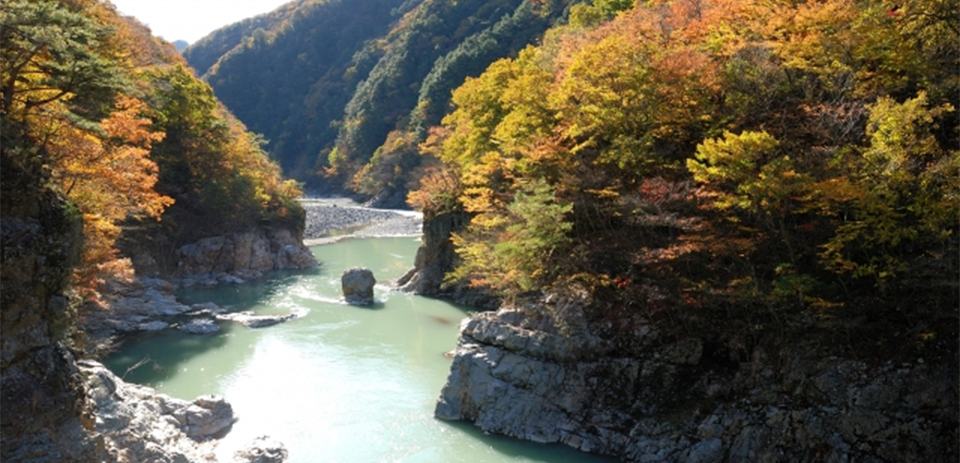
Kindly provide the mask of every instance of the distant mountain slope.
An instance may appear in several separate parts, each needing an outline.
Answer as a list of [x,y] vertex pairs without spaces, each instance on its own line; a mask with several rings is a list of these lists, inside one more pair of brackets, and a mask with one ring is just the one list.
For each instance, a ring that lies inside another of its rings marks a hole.
[[229,25],[215,31],[189,46],[183,53],[184,56],[200,76],[207,74],[217,61],[233,50],[244,45],[244,40],[250,37],[259,28],[274,34],[286,24],[288,24],[293,12],[302,7],[317,3],[324,0],[295,0],[269,13],[264,14]]
[[300,0],[268,14],[243,21],[217,31],[187,49],[184,56],[213,87],[219,99],[252,130],[269,139],[268,150],[282,165],[287,176],[316,181],[324,170],[337,172],[338,180],[329,187],[340,188],[370,161],[392,130],[409,133],[413,140],[422,140],[427,126],[436,124],[447,110],[451,90],[461,84],[466,77],[479,75],[493,60],[512,55],[536,40],[563,15],[571,0],[460,0],[455,2],[435,0]]
[[364,48],[366,41],[386,34],[393,17],[390,12],[401,4],[401,0],[374,0],[330,1],[300,0],[271,13],[246,20],[219,30],[195,44],[184,55],[195,69],[211,84],[220,100],[255,132],[263,134],[270,142],[268,149],[282,165],[287,175],[303,178],[308,175],[321,148],[335,140],[337,131],[330,123],[339,118],[356,85],[375,63],[380,53],[373,47]]

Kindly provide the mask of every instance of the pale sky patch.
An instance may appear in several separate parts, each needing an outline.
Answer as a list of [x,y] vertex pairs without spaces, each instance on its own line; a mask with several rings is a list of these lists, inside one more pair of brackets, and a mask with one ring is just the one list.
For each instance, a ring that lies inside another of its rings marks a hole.
[[162,37],[168,41],[185,40],[191,44],[217,29],[250,17],[271,11],[292,0],[110,0],[122,14],[136,17],[141,22],[150,27],[154,35]]

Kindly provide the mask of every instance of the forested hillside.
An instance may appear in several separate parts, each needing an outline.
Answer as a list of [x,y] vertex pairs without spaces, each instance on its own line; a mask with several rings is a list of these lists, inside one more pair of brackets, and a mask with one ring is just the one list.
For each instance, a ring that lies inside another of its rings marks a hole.
[[416,146],[447,110],[450,92],[468,76],[477,76],[494,60],[516,54],[523,47],[539,39],[543,32],[565,14],[568,1],[433,1],[365,0],[349,2],[333,1],[293,3],[278,11],[218,30],[185,51],[185,56],[213,87],[218,97],[249,127],[269,140],[268,150],[281,164],[287,174],[333,190],[355,190],[370,196],[385,192],[403,192],[420,162]]
[[95,0],[5,0],[0,16],[0,85],[2,89],[2,155],[4,165],[45,178],[74,204],[84,223],[83,259],[74,274],[74,285],[91,299],[96,299],[98,286],[109,276],[130,271],[130,260],[119,258],[116,244],[122,233],[138,230],[156,240],[176,246],[223,231],[224,224],[240,229],[268,222],[302,228],[302,209],[294,200],[300,194],[294,182],[282,182],[278,167],[269,161],[258,140],[215,99],[209,86],[196,78],[172,45],[153,37],[148,29],[134,19],[119,15],[112,3]]
[[429,217],[462,210],[473,216],[469,227],[454,237],[462,263],[448,278],[494,288],[508,297],[548,287],[584,287],[597,298],[594,317],[617,320],[622,330],[637,316],[681,332],[712,332],[736,350],[776,332],[775,338],[824,327],[839,346],[865,348],[869,355],[889,355],[956,342],[960,240],[960,125],[956,107],[960,86],[958,5],[956,1],[926,0],[894,6],[880,0],[791,2],[695,0],[642,2],[606,22],[596,6],[575,6],[568,25],[552,29],[539,46],[528,47],[516,57],[500,60],[453,92],[454,108],[420,148],[440,159],[409,199]]
[[[600,0],[581,4],[559,1],[410,1],[396,7],[371,0],[346,7],[335,1],[305,4],[287,13],[285,26],[242,38],[205,76],[238,116],[271,140],[269,150],[293,175],[374,197],[414,189],[408,201],[431,217],[464,210],[473,217],[470,227],[455,237],[462,263],[449,278],[494,288],[507,296],[559,284],[583,284],[605,297],[614,312],[643,309],[687,326],[706,326],[724,316],[757,328],[779,321],[917,317],[914,335],[956,316],[958,268],[958,123],[960,8],[954,0],[926,0],[896,6],[879,0],[784,2],[717,0],[642,1]],[[238,27],[233,26],[205,40],[213,41]],[[187,56],[208,52],[198,43]]]

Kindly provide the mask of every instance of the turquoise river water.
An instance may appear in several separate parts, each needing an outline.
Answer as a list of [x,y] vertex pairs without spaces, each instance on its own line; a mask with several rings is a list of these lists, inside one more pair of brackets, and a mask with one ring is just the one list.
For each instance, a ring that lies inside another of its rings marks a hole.
[[233,452],[259,435],[268,435],[286,444],[290,463],[335,462],[570,462],[608,461],[558,445],[543,445],[483,434],[468,424],[439,421],[432,416],[435,403],[448,374],[451,360],[442,354],[454,348],[460,321],[469,314],[467,309],[446,302],[395,292],[379,284],[374,291],[378,302],[370,308],[351,307],[339,301],[341,272],[354,265],[370,268],[380,282],[395,279],[411,267],[419,241],[411,236],[346,240],[312,248],[322,267],[307,271],[278,273],[262,283],[185,291],[178,296],[183,303],[215,302],[232,310],[252,310],[259,314],[297,313],[301,318],[267,328],[252,329],[230,322],[220,322],[220,333],[199,336],[168,330],[135,338],[105,361],[108,367],[128,381],[149,385],[168,395],[187,400],[206,394],[221,394],[231,403],[239,420],[218,446],[218,460],[230,462]]

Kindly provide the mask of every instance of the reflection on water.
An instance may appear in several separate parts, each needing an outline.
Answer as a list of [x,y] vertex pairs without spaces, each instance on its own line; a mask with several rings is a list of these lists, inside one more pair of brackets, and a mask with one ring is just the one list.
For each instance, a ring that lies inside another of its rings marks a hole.
[[[214,393],[227,397],[240,420],[219,446],[218,457],[228,462],[236,448],[265,433],[285,443],[290,453],[289,462],[446,462],[591,461],[589,456],[561,446],[549,446],[484,435],[471,426],[435,420],[431,413],[449,370],[450,360],[442,354],[454,348],[459,324],[468,309],[440,301],[393,292],[381,284],[375,288],[376,310],[348,306],[340,301],[340,275],[346,267],[367,266],[381,282],[401,276],[412,264],[418,243],[414,238],[349,239],[312,249],[323,267],[306,272],[278,273],[267,283],[186,291],[177,296],[185,303],[215,302],[232,310],[252,310],[259,314],[296,313],[302,317],[271,327],[253,330],[232,322],[218,322],[222,331],[209,335],[189,335],[172,330],[144,335],[107,360],[108,367],[130,381],[152,385],[167,394],[189,400],[199,395]],[[130,367],[146,359],[144,365],[127,372]]]

